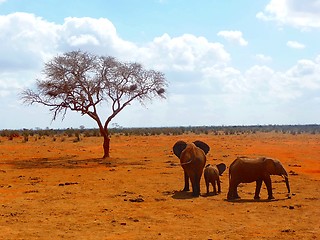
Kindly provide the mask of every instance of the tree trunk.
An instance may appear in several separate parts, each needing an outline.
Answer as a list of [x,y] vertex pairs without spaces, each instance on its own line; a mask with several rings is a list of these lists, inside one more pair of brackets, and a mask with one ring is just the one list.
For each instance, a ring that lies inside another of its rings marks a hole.
[[103,146],[104,154],[103,158],[107,158],[111,155],[109,155],[110,147],[110,139],[108,135],[109,134],[105,134],[103,135],[104,139]]
[[96,114],[96,117],[94,119],[96,120],[99,127],[100,133],[104,140],[103,143],[103,147],[104,153],[103,158],[109,158],[110,156],[109,151],[110,153],[110,140],[108,128],[108,123],[111,122],[107,120],[104,126],[102,124],[98,116]]
[[110,140],[108,130],[107,130],[102,127],[103,126],[99,124],[100,129],[100,133],[102,136],[104,140],[103,143],[103,149],[104,153],[103,158],[107,158],[110,157],[109,150],[110,152]]

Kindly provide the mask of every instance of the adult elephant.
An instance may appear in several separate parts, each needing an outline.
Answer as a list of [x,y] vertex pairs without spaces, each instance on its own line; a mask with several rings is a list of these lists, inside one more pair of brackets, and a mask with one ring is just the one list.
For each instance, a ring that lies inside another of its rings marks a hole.
[[185,183],[183,191],[189,191],[189,178],[192,186],[192,192],[195,197],[200,196],[200,181],[206,161],[206,154],[209,152],[210,148],[207,144],[201,141],[196,141],[192,143],[187,143],[183,141],[179,141],[174,144],[173,149],[174,154],[180,159],[180,163],[184,171],[184,177]]
[[263,157],[252,159],[245,157],[239,157],[230,164],[229,170],[229,189],[227,197],[228,200],[232,200],[240,198],[237,192],[237,188],[240,183],[248,183],[256,181],[256,188],[255,192],[254,199],[260,199],[260,192],[263,181],[267,188],[268,195],[268,199],[274,199],[272,192],[272,185],[270,175],[278,175],[284,177],[288,193],[290,193],[290,188],[289,184],[288,175],[285,169],[281,163],[277,160],[270,158]]

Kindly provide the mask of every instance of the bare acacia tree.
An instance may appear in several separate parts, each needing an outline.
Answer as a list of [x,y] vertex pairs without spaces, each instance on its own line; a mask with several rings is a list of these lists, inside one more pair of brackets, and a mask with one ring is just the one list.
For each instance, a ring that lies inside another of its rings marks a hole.
[[[152,70],[145,70],[139,63],[127,63],[121,62],[112,57],[97,56],[86,52],[78,51],[72,51],[53,58],[53,59],[45,64],[44,71],[44,79],[36,81],[36,90],[26,89],[21,93],[21,97],[24,103],[31,104],[38,103],[49,107],[53,115],[53,121],[61,113],[63,120],[68,110],[80,112],[81,114],[90,116],[98,125],[100,132],[104,139],[103,145],[104,153],[104,158],[109,157],[110,141],[108,126],[112,119],[134,100],[138,101],[142,104],[147,100],[156,97],[160,97],[165,98],[164,94],[167,83],[164,74],[160,72]],[[108,116],[104,122],[96,109],[99,104],[103,108]],[[110,106],[111,111],[103,107],[103,102]]]

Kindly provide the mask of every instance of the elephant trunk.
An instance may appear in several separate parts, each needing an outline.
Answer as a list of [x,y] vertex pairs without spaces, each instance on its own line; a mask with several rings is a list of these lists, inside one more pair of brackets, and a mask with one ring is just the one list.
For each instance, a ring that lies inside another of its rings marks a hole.
[[289,183],[288,176],[285,176],[285,181],[288,191],[289,194],[290,192],[290,187]]
[[288,176],[287,172],[285,171],[283,175],[282,176],[284,177],[287,189],[288,189],[288,193],[290,193],[290,188]]

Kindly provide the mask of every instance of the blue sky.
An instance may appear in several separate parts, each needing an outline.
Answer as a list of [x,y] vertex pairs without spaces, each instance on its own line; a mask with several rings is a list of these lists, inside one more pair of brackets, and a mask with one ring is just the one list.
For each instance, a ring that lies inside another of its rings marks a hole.
[[[191,1],[187,0],[123,0],[113,1],[93,0],[89,1],[63,0],[0,0],[0,129],[39,128],[60,128],[85,126],[96,127],[95,122],[88,118],[69,112],[64,120],[59,119],[52,123],[48,109],[41,106],[24,106],[18,97],[22,89],[33,87],[36,79],[41,77],[41,71],[45,62],[57,55],[67,51],[80,49],[97,54],[114,56],[124,61],[138,61],[147,68],[164,72],[169,82],[167,100],[153,100],[145,106],[134,104],[120,113],[113,122],[125,127],[148,127],[171,126],[208,125],[296,124],[320,123],[319,103],[320,99],[320,0],[303,1],[299,0],[265,0],[261,1],[243,0],[216,1],[212,0]],[[107,111],[102,115],[109,115]]]

